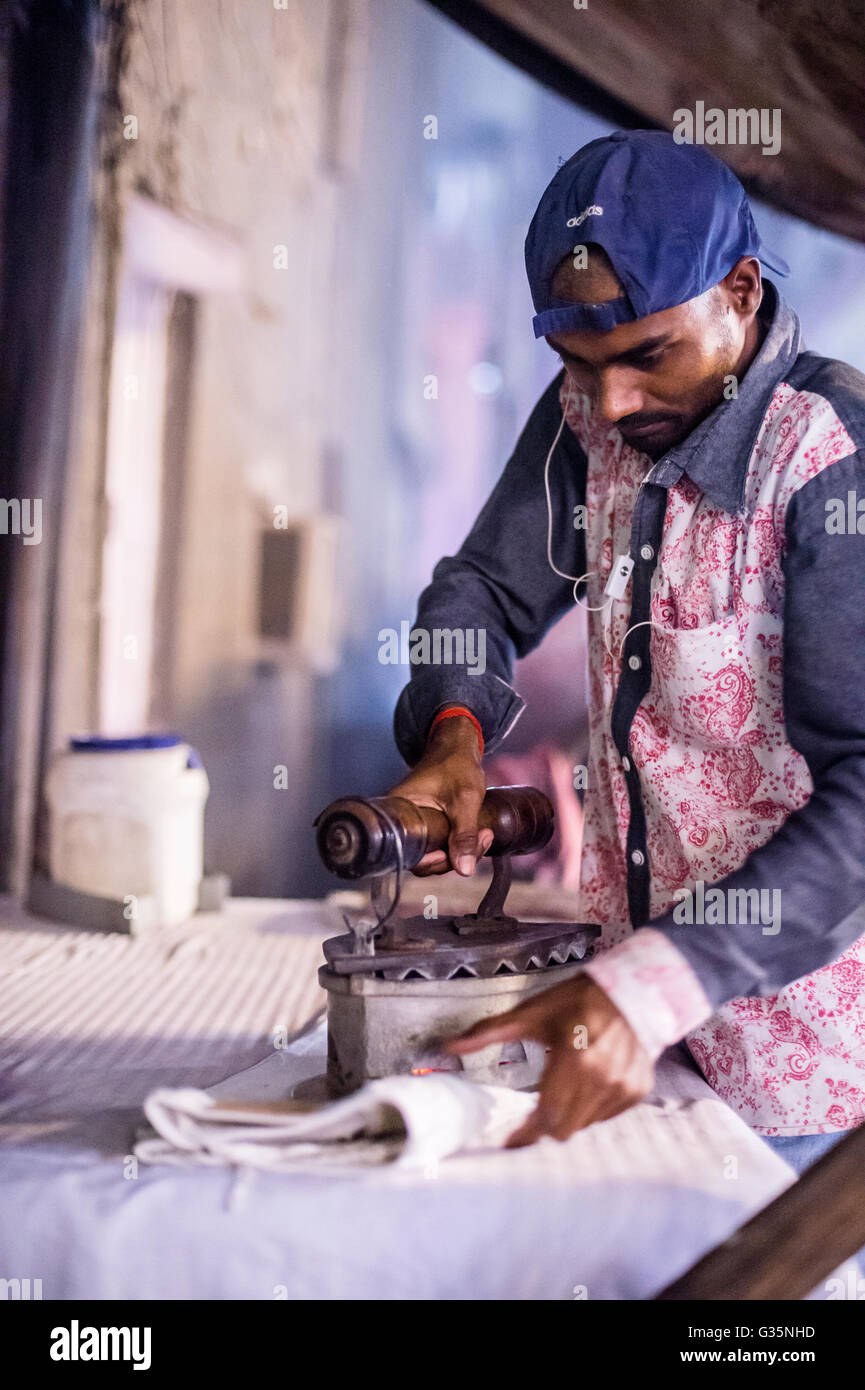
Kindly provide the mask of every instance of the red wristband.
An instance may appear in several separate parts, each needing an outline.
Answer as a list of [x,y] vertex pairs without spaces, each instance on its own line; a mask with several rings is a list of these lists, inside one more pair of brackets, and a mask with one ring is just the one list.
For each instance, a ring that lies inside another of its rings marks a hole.
[[475,727],[479,744],[479,754],[482,758],[484,751],[484,740],[481,726],[478,720],[467,708],[458,706],[438,712],[431,722],[427,734],[427,741],[436,727],[440,722],[451,717],[467,717]]

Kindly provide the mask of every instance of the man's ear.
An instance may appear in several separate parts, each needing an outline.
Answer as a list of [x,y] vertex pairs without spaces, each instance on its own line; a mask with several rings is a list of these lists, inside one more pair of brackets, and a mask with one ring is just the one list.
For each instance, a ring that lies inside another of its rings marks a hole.
[[750,316],[756,313],[760,306],[763,294],[761,271],[758,259],[753,256],[741,257],[720,283],[724,288],[728,301],[732,303],[738,313],[744,316]]

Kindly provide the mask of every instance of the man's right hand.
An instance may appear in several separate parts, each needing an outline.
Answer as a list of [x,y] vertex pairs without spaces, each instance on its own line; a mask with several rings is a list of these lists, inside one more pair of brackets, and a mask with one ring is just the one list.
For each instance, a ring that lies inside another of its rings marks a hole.
[[494,839],[492,830],[478,830],[478,818],[486,789],[476,728],[466,716],[453,716],[438,723],[429,736],[424,754],[408,775],[389,791],[389,795],[400,796],[418,805],[439,808],[448,818],[451,826],[447,851],[435,851],[426,855],[412,871],[419,876],[444,873],[453,868],[466,877],[473,874],[477,859],[485,853]]

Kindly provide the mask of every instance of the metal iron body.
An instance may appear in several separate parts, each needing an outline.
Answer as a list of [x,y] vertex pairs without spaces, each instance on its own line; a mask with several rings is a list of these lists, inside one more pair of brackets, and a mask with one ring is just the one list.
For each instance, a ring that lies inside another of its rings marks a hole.
[[385,874],[416,864],[430,849],[446,845],[449,828],[445,814],[396,798],[337,801],[318,818],[318,847],[325,863],[343,878],[373,874],[372,902],[378,918],[349,923],[350,932],[324,942],[325,962],[318,977],[328,996],[328,1094],[344,1095],[370,1079],[404,1073],[454,1072],[485,1083],[525,1089],[537,1083],[544,1065],[545,1047],[530,1040],[494,1046],[458,1059],[445,1052],[442,1044],[478,1021],[509,1010],[532,995],[574,975],[592,954],[599,927],[567,923],[521,923],[503,911],[511,879],[511,853],[529,853],[547,844],[553,832],[553,809],[547,797],[533,788],[490,788],[479,821],[493,830],[493,879],[476,912],[436,920],[394,917],[399,886],[387,911]]
[[366,1080],[408,1073],[423,1075],[432,1072],[462,1073],[472,1081],[523,1089],[537,1083],[544,1065],[545,1047],[531,1040],[495,1045],[459,1058],[444,1052],[443,1042],[460,1034],[478,1021],[510,1010],[529,996],[577,973],[579,965],[571,965],[499,977],[393,981],[366,975],[338,975],[322,966],[318,979],[328,994],[328,1038],[327,1089],[331,1095],[343,1095],[360,1087]]

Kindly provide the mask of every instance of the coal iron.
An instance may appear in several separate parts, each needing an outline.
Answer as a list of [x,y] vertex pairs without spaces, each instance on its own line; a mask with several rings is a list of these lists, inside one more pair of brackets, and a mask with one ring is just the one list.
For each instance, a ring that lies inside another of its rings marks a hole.
[[[432,920],[424,916],[404,919],[395,916],[402,872],[415,866],[428,851],[446,847],[450,824],[443,812],[396,797],[338,799],[316,821],[318,850],[326,866],[344,880],[372,876],[371,900],[375,917],[349,923],[348,933],[326,940],[319,980],[328,995],[327,1093],[342,1096],[373,1078],[403,1073],[462,1072],[475,1081],[518,1088],[536,1085],[544,1065],[545,1047],[530,1040],[493,1046],[458,1059],[445,1052],[442,1044],[477,1021],[507,1011],[529,996],[577,973],[593,951],[599,927],[566,923],[522,923],[504,911],[511,880],[511,855],[534,852],[547,844],[554,830],[554,810],[548,798],[534,787],[500,787],[487,790],[478,824],[495,835],[487,853],[493,862],[492,880],[476,912]],[[396,886],[388,905],[387,877],[396,872]]]

